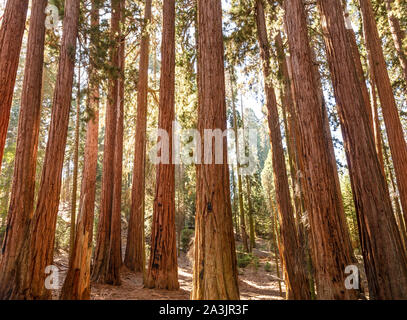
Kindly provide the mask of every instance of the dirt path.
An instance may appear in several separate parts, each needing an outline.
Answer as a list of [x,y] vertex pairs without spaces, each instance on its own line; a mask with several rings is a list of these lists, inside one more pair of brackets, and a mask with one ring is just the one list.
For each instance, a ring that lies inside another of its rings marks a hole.
[[[179,259],[179,274],[180,290],[176,291],[171,291],[143,288],[142,275],[129,272],[125,270],[122,271],[122,285],[118,287],[96,284],[92,285],[91,298],[95,300],[189,300],[192,287],[192,265],[184,253]],[[275,270],[275,265],[270,260],[270,253],[265,250],[254,249],[253,253],[258,259],[257,267],[251,264],[245,268],[239,268],[239,286],[242,300],[272,300],[283,299],[279,292],[278,280]],[[271,265],[271,272],[265,271],[265,266],[267,262]],[[264,247],[264,243],[260,242],[258,247]],[[282,281],[283,293],[284,297],[284,284]]]
[[[96,284],[92,284],[91,295],[91,300],[189,300],[192,287],[192,265],[186,254],[182,253],[178,260],[179,270],[178,268],[180,288],[178,291],[172,291],[153,289],[147,289],[143,288],[142,275],[133,273],[123,268],[121,275],[122,279],[122,286],[115,286]],[[279,280],[276,275],[276,268],[274,262],[270,258],[270,253],[264,240],[259,240],[257,244],[257,249],[253,249],[253,254],[256,258],[257,263],[252,263],[244,268],[239,268],[239,287],[242,300],[280,300],[285,296],[284,287],[284,282],[281,282],[283,292],[281,297],[279,290]],[[68,265],[67,254],[61,254],[55,257],[54,263],[58,268],[60,272],[60,280],[64,279],[67,271]],[[58,299],[60,291],[58,290],[53,292],[53,299]],[[268,267],[266,272],[266,263]]]

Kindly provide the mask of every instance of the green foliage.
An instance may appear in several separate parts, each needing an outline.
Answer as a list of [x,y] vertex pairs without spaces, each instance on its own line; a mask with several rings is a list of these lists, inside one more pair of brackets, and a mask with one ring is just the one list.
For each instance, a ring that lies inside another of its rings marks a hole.
[[268,262],[267,261],[264,267],[265,271],[267,272],[271,272],[272,270],[271,264]]
[[245,268],[250,265],[253,265],[256,270],[258,269],[259,265],[259,258],[252,253],[238,252],[237,255],[237,264],[239,268]]

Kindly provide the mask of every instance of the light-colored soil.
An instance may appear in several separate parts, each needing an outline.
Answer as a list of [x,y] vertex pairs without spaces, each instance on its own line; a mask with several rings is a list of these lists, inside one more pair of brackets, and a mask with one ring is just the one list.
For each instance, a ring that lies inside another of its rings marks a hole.
[[[123,268],[121,276],[123,281],[121,286],[115,286],[96,284],[92,284],[91,295],[91,299],[96,300],[189,300],[192,287],[192,265],[187,256],[183,252],[178,260],[179,270],[178,268],[180,288],[178,291],[172,291],[143,288],[142,275],[133,273]],[[270,252],[267,251],[265,241],[259,240],[257,245],[258,249],[253,249],[253,255],[258,258],[258,265],[251,264],[244,268],[239,268],[239,287],[242,300],[280,300],[285,296],[284,287],[284,282],[277,278],[275,263],[271,259]],[[67,268],[67,260],[65,255],[61,255],[56,258],[54,263],[60,270],[61,274],[61,278],[64,278]],[[267,262],[271,265],[271,271],[269,272],[264,269]],[[279,288],[279,281],[282,287],[282,295],[280,295]],[[54,298],[58,298],[58,292],[54,292]]]

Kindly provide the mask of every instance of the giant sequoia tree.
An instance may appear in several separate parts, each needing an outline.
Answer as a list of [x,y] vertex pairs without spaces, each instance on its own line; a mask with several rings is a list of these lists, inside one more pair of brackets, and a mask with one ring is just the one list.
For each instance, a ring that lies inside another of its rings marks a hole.
[[261,0],[256,0],[256,14],[257,30],[263,64],[263,71],[265,82],[266,103],[268,112],[268,117],[269,131],[272,148],[273,166],[276,194],[276,199],[280,222],[280,230],[282,242],[280,249],[285,272],[285,276],[288,299],[310,299],[310,293],[306,274],[305,261],[298,239],[289,187],[281,135],[277,103],[273,86],[270,77],[271,73],[269,45],[268,41],[263,4]]
[[151,14],[152,0],[147,0],[145,6],[145,11],[143,31],[140,47],[139,75],[137,97],[137,117],[134,159],[132,195],[132,202],[130,215],[126,249],[124,264],[131,270],[139,272],[144,272],[145,266],[145,259],[144,236],[145,182],[146,142],[147,111],[148,101],[148,75],[149,53],[149,45],[150,39],[148,27],[151,21]]
[[11,298],[18,289],[14,287],[13,282],[18,283],[16,269],[26,266],[20,265],[25,263],[22,259],[27,248],[27,241],[29,237],[29,228],[34,208],[34,198],[36,178],[37,151],[40,121],[41,97],[45,34],[45,8],[48,0],[35,0],[32,4],[28,41],[24,81],[21,102],[14,173],[8,217],[7,229],[3,245],[0,268],[0,298]]
[[123,7],[124,1],[120,0],[112,0],[111,4],[112,10],[110,32],[110,39],[111,45],[110,56],[111,72],[108,83],[108,96],[105,121],[105,131],[101,203],[99,222],[97,232],[97,239],[94,257],[94,262],[92,272],[92,280],[99,283],[107,283],[117,285],[121,283],[119,271],[120,266],[118,261],[117,248],[117,244],[120,240],[120,227],[116,226],[120,223],[120,214],[114,206],[114,202],[117,202],[115,188],[118,188],[117,171],[120,165],[116,161],[121,158],[116,154],[121,149],[116,150],[117,136],[118,131],[122,131],[116,127],[121,125],[122,118],[121,111],[121,103],[119,93],[121,71],[120,66],[120,44],[122,39],[120,28],[120,23],[123,12]]
[[[341,4],[339,0],[324,0],[318,2],[321,14],[329,65],[336,97],[347,154],[356,210],[359,222],[362,247],[369,284],[370,295],[380,299],[401,298],[406,295],[405,289],[407,285],[407,266],[405,254],[397,227],[386,182],[376,152],[372,128],[363,96],[361,86],[365,84],[358,79],[352,54],[348,47],[348,42]],[[385,284],[380,284],[381,279],[386,279]]]
[[53,250],[61,184],[62,169],[67,136],[69,113],[71,101],[75,56],[75,51],[78,32],[80,0],[67,0],[65,4],[65,13],[63,25],[63,34],[59,61],[58,76],[55,89],[50,127],[44,163],[36,208],[32,221],[28,259],[20,263],[28,265],[27,274],[20,276],[27,277],[25,290],[21,292],[25,298],[39,299],[50,297],[50,291],[45,288],[45,268],[53,263]]
[[0,173],[1,171],[1,164],[3,156],[10,116],[10,112],[15,84],[20,53],[24,31],[28,6],[28,1],[24,1],[8,0],[2,20],[0,32],[0,112]]
[[98,0],[93,0],[91,12],[91,25],[93,29],[90,48],[91,50],[89,72],[88,123],[87,122],[84,161],[79,208],[75,234],[74,244],[70,256],[68,272],[61,293],[61,299],[70,300],[81,300],[90,299],[90,278],[93,236],[93,227],[96,191],[97,158],[98,146],[99,106],[100,93],[99,95],[99,81],[97,73],[96,56],[96,52],[98,47],[99,9],[100,5]]
[[[154,201],[154,207],[152,227],[150,259],[145,285],[149,288],[159,288],[163,289],[174,290],[179,288],[176,242],[175,213],[175,166],[172,162],[173,158],[172,135],[174,116],[175,67],[175,0],[164,0],[163,7],[163,25],[161,55],[162,56],[161,69],[159,113],[158,129],[165,130],[169,135],[169,145],[164,147],[168,150],[161,149],[161,162],[157,166],[157,176],[156,195]],[[163,152],[167,152],[166,157]]]
[[[406,1],[391,0],[285,0],[165,0],[161,1],[93,0],[0,0],[0,159],[3,170],[0,175],[0,299],[56,299],[78,300],[121,297],[138,298],[148,292],[153,299],[161,289],[174,291],[171,295],[188,298],[185,286],[192,286],[190,299],[203,300],[271,297],[270,283],[278,280],[279,294],[287,299],[403,299],[407,297],[407,208],[407,161],[405,105],[406,86],[405,15]],[[228,154],[234,147],[238,158],[237,178],[229,171]],[[47,18],[48,2],[64,13],[63,24],[55,22],[54,12]],[[230,94],[226,97],[225,64],[229,67]],[[149,142],[147,132],[158,127],[158,139]],[[360,19],[359,32],[353,29],[351,17]],[[75,68],[78,75],[76,94],[72,96]],[[127,236],[126,250],[122,244],[122,234]],[[53,30],[47,30],[49,19],[53,20]],[[255,172],[247,177],[246,165]],[[357,267],[362,278],[355,281]],[[236,140],[228,146],[233,132]],[[255,267],[256,274],[244,271]],[[184,261],[193,260],[192,269]]]
[[285,22],[291,57],[293,83],[296,100],[296,111],[300,136],[300,152],[304,160],[305,188],[305,194],[307,205],[309,209],[309,217],[311,232],[311,245],[313,253],[317,291],[319,299],[349,299],[356,298],[355,291],[343,289],[345,278],[344,271],[346,266],[352,263],[352,254],[347,244],[340,217],[340,196],[336,187],[333,164],[328,151],[326,137],[324,131],[322,108],[318,100],[317,86],[313,74],[312,58],[307,31],[307,25],[304,7],[301,0],[285,1]]
[[[223,140],[223,164],[215,164],[214,155],[212,155],[212,164],[197,164],[197,188],[194,262],[192,299],[239,299],[239,292],[237,274],[237,267],[233,231],[231,205],[229,189],[229,171],[227,163],[227,143]],[[226,129],[226,112],[224,66],[223,56],[224,52],[222,33],[222,13],[221,2],[216,0],[198,0],[198,87],[199,95],[198,118],[198,129],[202,137],[205,129]]]
[[364,33],[367,47],[370,52],[372,62],[371,67],[374,74],[379,97],[381,103],[383,116],[394,166],[396,175],[397,185],[399,190],[401,203],[403,208],[405,218],[407,221],[407,146],[395,99],[390,81],[384,56],[370,0],[360,0],[360,7],[362,12]]

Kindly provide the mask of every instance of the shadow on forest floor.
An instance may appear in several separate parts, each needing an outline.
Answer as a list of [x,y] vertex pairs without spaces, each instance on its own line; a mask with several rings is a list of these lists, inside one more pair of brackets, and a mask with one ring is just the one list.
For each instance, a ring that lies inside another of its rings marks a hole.
[[[180,289],[176,291],[171,291],[155,289],[149,289],[143,288],[142,273],[135,274],[123,268],[121,275],[122,281],[122,286],[114,286],[98,284],[92,284],[91,295],[91,300],[189,300],[192,287],[192,265],[185,253],[181,253],[181,255],[178,259],[179,268],[178,269]],[[239,268],[239,287],[242,300],[280,300],[285,296],[284,287],[284,283],[281,281],[283,293],[280,297],[278,282],[279,280],[276,275],[276,268],[273,260],[271,260],[270,253],[266,249],[254,249],[253,253],[258,259],[257,265],[251,264],[244,268]],[[61,278],[64,278],[68,264],[66,256],[59,255],[55,259],[55,263],[61,271]],[[267,247],[264,240],[259,239],[258,244],[258,248],[263,248]],[[271,266],[271,271],[266,271],[265,267],[267,263]],[[54,298],[58,298],[58,293],[55,291]]]

